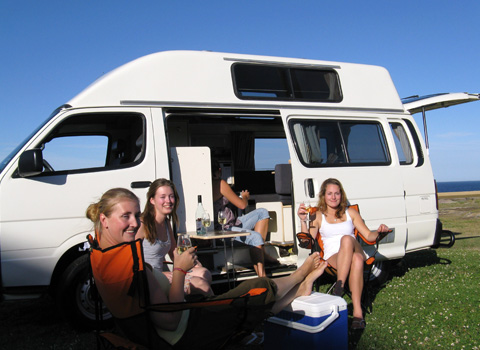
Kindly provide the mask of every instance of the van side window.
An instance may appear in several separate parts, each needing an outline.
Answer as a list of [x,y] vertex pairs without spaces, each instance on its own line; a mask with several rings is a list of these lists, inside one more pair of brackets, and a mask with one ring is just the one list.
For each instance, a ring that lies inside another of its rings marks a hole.
[[327,102],[341,102],[343,98],[342,96],[339,77],[335,70],[330,68],[319,68],[313,69],[309,68],[293,67],[274,65],[249,64],[237,63],[232,66],[232,70],[235,92],[238,98],[242,99],[265,100],[289,100]]
[[393,122],[390,125],[394,139],[400,163],[400,165],[408,165],[413,163],[413,155],[409,140],[406,132],[402,124]]
[[119,113],[119,114],[106,113],[104,114],[85,114],[69,116],[51,131],[41,142],[37,147],[43,149],[44,169],[43,174],[63,172],[71,173],[93,169],[97,170],[121,167],[126,167],[134,165],[141,158],[144,138],[144,123],[143,116],[136,114]]
[[418,161],[417,162],[416,167],[421,167],[424,163],[424,156],[422,148],[420,141],[420,139],[413,124],[409,120],[405,119],[402,120],[406,123],[406,124],[411,134],[414,141],[415,149],[418,157]]
[[292,134],[296,151],[301,161],[305,166],[310,167],[349,166],[389,165],[391,161],[381,124],[376,122],[331,121],[306,119],[308,120],[293,119],[289,123],[290,131]]

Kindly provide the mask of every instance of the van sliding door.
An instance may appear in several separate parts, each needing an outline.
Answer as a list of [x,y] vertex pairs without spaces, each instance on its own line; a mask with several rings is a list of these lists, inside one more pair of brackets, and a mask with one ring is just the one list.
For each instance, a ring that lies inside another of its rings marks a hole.
[[[370,229],[375,230],[382,222],[395,229],[395,233],[388,238],[396,243],[390,245],[387,240],[381,245],[380,253],[389,258],[403,257],[406,234],[405,210],[403,184],[398,169],[393,163],[387,135],[391,134],[387,125],[377,118],[362,116],[344,116],[335,118],[307,113],[283,115],[288,131],[288,136],[291,141],[292,166],[296,208],[303,202],[317,202],[321,183],[328,178],[337,178],[343,184],[349,203],[359,204],[361,215]],[[297,216],[296,227],[300,230],[300,222]]]

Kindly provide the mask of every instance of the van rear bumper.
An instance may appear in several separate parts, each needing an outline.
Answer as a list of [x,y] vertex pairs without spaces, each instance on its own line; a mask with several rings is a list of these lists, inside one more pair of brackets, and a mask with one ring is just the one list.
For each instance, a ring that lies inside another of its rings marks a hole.
[[450,248],[454,245],[455,241],[455,234],[452,232],[448,230],[443,230],[443,226],[440,220],[438,218],[437,220],[436,230],[435,234],[433,246],[431,247],[435,249],[440,247],[445,248]]
[[433,248],[437,249],[440,245],[441,236],[443,229],[443,225],[441,221],[437,218],[436,228],[435,232],[434,241],[432,247]]

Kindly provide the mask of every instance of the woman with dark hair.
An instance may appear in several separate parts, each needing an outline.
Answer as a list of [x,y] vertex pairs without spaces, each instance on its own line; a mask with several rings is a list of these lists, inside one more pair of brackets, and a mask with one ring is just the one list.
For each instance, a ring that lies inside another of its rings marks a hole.
[[[251,235],[243,237],[236,237],[235,240],[250,246],[250,254],[253,265],[256,272],[259,277],[266,277],[265,264],[278,264],[278,260],[272,257],[265,252],[264,245],[267,234],[268,224],[270,217],[268,211],[263,208],[258,208],[248,213],[237,218],[228,206],[229,203],[240,209],[246,209],[250,195],[248,190],[242,190],[239,196],[235,193],[227,182],[221,178],[221,169],[219,164],[216,160],[212,160],[212,191],[214,211],[214,217],[216,218],[219,211],[225,211],[227,219],[226,225],[224,226],[227,230],[236,231],[249,231]],[[220,228],[217,222],[216,229]]]
[[[342,296],[346,279],[348,278],[352,299],[354,317],[351,328],[358,329],[366,328],[361,305],[361,298],[363,287],[363,270],[366,257],[363,249],[353,233],[355,228],[369,241],[375,241],[380,232],[386,232],[390,229],[382,223],[377,230],[373,232],[368,229],[358,211],[348,207],[347,197],[342,185],[338,179],[330,178],[322,183],[318,197],[318,211],[310,216],[313,222],[312,227],[319,231],[310,233],[314,237],[319,232],[322,238],[324,246],[324,259],[337,270],[337,280],[334,291],[335,295]],[[308,232],[306,219],[307,211],[303,203],[299,206],[298,215],[302,220],[302,232]]]
[[[173,252],[176,248],[176,243],[173,232],[172,223],[178,226],[178,221],[177,210],[179,203],[179,195],[172,181],[162,178],[156,180],[151,184],[147,193],[147,201],[141,218],[142,224],[137,234],[136,238],[143,238],[143,245],[145,261],[154,268],[160,271],[164,270],[163,266],[167,253],[173,262],[174,256]],[[185,294],[202,294],[208,296],[214,294],[211,288],[212,274],[198,262],[196,266],[189,270],[185,278]],[[171,282],[172,279],[172,272],[166,270],[164,273]]]

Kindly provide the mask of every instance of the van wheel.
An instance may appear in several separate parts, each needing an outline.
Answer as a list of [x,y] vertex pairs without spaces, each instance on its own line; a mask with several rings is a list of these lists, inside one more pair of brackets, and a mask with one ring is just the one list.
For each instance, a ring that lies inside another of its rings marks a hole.
[[[67,267],[62,276],[57,289],[56,298],[57,306],[64,317],[77,328],[88,329],[93,329],[96,327],[95,306],[95,299],[93,298],[89,275],[89,267],[88,254],[85,254],[75,260]],[[103,323],[100,328],[105,328],[110,327],[113,323],[112,316],[103,304],[102,306]]]
[[389,275],[389,268],[390,266],[388,261],[375,261],[372,266],[370,274],[368,274],[368,271],[365,271],[365,277],[369,278],[368,282],[374,285],[381,285],[386,282],[387,279]]

